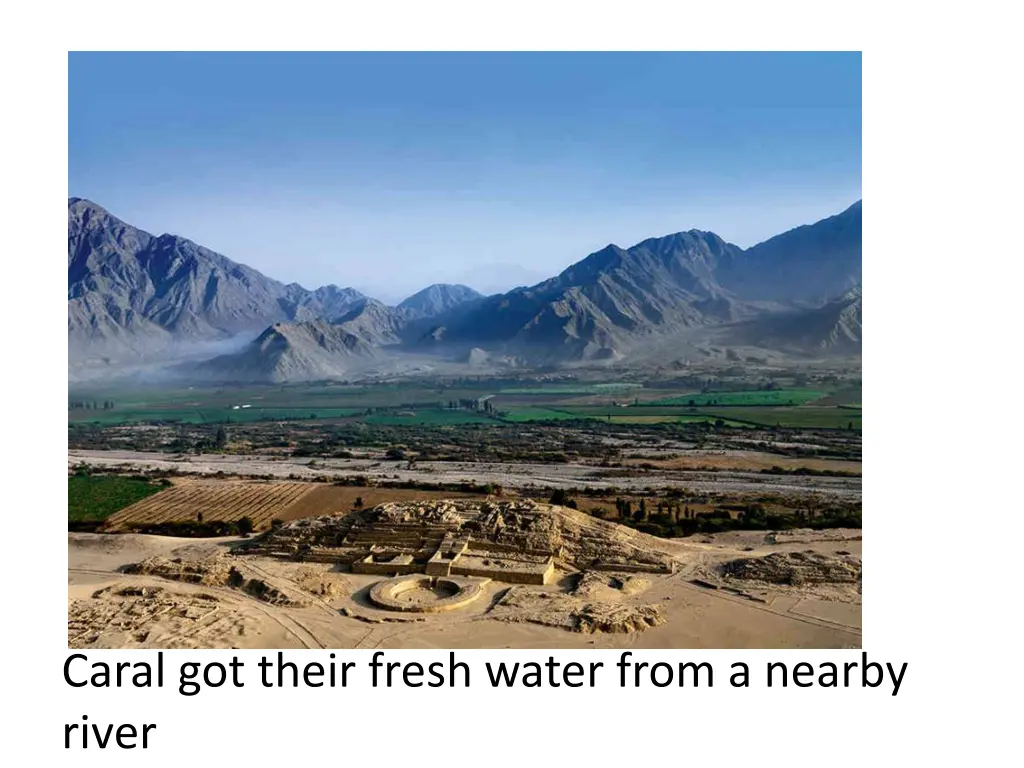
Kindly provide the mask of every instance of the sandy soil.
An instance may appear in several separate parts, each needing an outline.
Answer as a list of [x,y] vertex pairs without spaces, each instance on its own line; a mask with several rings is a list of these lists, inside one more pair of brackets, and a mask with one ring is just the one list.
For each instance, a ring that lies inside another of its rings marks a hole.
[[394,488],[361,487],[305,482],[224,479],[210,480],[200,475],[173,478],[173,489],[144,499],[113,514],[104,525],[105,532],[130,530],[134,524],[196,521],[196,512],[202,510],[204,522],[237,520],[244,515],[251,519],[256,530],[266,530],[274,519],[285,521],[352,510],[358,498],[367,507],[382,503],[447,498],[487,498],[479,495]]
[[361,498],[365,507],[374,506],[385,502],[398,501],[409,501],[446,498],[483,498],[479,495],[461,494],[449,491],[428,491],[409,489],[323,485],[316,485],[308,494],[284,511],[281,519],[286,521],[352,509],[356,499]]
[[521,588],[527,599],[556,606],[560,601],[603,600],[611,607],[654,606],[664,622],[643,631],[582,633],[536,622],[545,617],[508,600],[510,585],[491,581],[481,599],[464,609],[444,614],[398,614],[373,607],[366,594],[379,577],[342,572],[329,565],[290,562],[260,557],[230,557],[247,575],[284,594],[304,596],[288,605],[271,604],[228,585],[191,584],[151,575],[131,575],[119,572],[124,566],[157,556],[197,561],[222,559],[236,539],[192,540],[125,534],[68,534],[69,644],[75,647],[373,648],[402,647],[482,648],[489,647],[785,648],[789,647],[844,648],[861,646],[861,601],[859,584],[798,586],[762,583],[738,583],[722,576],[717,566],[732,559],[786,552],[861,557],[860,531],[835,530],[826,532],[799,531],[776,534],[744,531],[663,543],[679,567],[673,575],[643,574],[641,579],[591,580],[581,587],[579,574],[566,574],[550,586]]
[[797,458],[752,451],[719,450],[717,451],[694,451],[690,454],[676,458],[664,459],[627,459],[622,463],[632,466],[650,464],[662,469],[680,469],[697,470],[709,467],[724,469],[756,471],[778,467],[788,470],[805,469],[850,473],[860,475],[862,462],[831,459]]
[[[324,459],[309,467],[309,460],[250,455],[230,455],[208,454],[181,457],[170,454],[127,451],[68,450],[68,467],[83,462],[100,467],[114,467],[137,470],[159,469],[208,475],[220,472],[227,474],[306,478],[361,475],[394,482],[409,481],[436,483],[496,483],[512,489],[541,486],[552,488],[618,488],[624,491],[686,486],[696,493],[725,492],[749,492],[771,494],[814,493],[846,499],[859,499],[861,495],[861,477],[788,476],[760,474],[759,470],[727,470],[707,472],[672,467],[655,470],[605,470],[585,464],[533,464],[446,462],[417,462],[413,469],[407,469],[407,462],[360,459]],[[701,456],[698,462],[702,467],[710,464]]]

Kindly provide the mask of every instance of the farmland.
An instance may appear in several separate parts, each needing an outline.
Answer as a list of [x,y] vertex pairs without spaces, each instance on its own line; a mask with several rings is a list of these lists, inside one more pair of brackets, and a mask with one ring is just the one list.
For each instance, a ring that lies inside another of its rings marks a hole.
[[711,392],[701,393],[689,393],[655,401],[650,405],[728,406],[793,406],[802,405],[825,397],[827,393],[821,390],[801,389],[773,389],[771,390]]
[[[237,523],[246,516],[256,531],[269,529],[273,521],[286,521],[319,515],[332,514],[394,501],[408,501],[435,498],[486,498],[486,494],[449,491],[431,491],[397,488],[351,486],[289,481],[198,480],[189,478],[178,480],[172,487],[162,490],[157,486],[149,486],[159,492],[120,509],[107,517],[103,530],[109,532],[159,530],[181,525],[181,532],[188,533],[187,523],[197,530],[219,523]],[[110,486],[136,482],[117,474],[90,478]]]
[[393,412],[373,413],[360,420],[367,424],[386,425],[398,425],[440,426],[466,424],[493,423],[493,419],[489,419],[484,415],[468,411],[432,408],[428,409],[409,410]]
[[528,395],[551,396],[578,395],[612,395],[633,392],[643,388],[639,383],[611,382],[609,383],[587,384],[554,384],[530,387],[506,387],[499,390],[499,394],[506,395]]
[[516,497],[548,501],[556,490],[586,512],[660,535],[679,536],[740,526],[849,525],[860,517],[862,415],[859,376],[846,374],[755,376],[743,373],[725,376],[692,375],[606,382],[554,376],[315,384],[218,389],[69,392],[69,472],[81,463],[112,478],[142,473],[171,487],[147,486],[147,494],[109,505],[103,530],[186,536],[223,536],[267,529],[274,522],[342,512],[387,501],[410,501],[447,497]]
[[779,427],[841,429],[861,429],[861,408],[851,406],[710,406],[706,407],[673,405],[641,404],[639,405],[601,406],[587,405],[544,408],[514,406],[504,413],[502,419],[513,422],[577,420],[590,419],[616,424],[664,424],[707,423],[738,428],[751,427]]
[[108,530],[124,529],[158,523],[194,522],[201,513],[203,522],[236,522],[247,516],[256,529],[269,527],[270,523],[315,486],[309,484],[293,482],[271,483],[213,482],[190,482],[179,484],[122,509],[108,518],[105,525]]
[[513,423],[522,422],[571,420],[592,418],[588,415],[577,413],[567,409],[558,409],[539,407],[515,407],[504,413],[503,420]]
[[159,424],[230,425],[299,422],[362,424],[376,426],[417,426],[436,429],[469,424],[490,425],[596,420],[612,424],[706,424],[733,428],[754,427],[832,429],[861,429],[859,382],[838,380],[811,386],[792,386],[784,376],[776,383],[741,378],[736,381],[696,378],[628,382],[560,381],[475,377],[446,380],[249,386],[244,388],[190,388],[183,390],[138,389],[127,391],[85,391],[69,393],[69,425],[136,425]]
[[161,486],[145,478],[120,476],[91,476],[84,474],[76,474],[68,478],[69,503],[68,508],[69,522],[80,523],[93,523],[105,520],[120,510],[155,494],[161,490]]

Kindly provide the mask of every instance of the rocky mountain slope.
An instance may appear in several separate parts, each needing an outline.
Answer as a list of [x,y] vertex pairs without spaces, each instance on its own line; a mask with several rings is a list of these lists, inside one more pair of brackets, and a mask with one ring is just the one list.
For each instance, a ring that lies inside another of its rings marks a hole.
[[98,355],[129,358],[160,354],[172,342],[221,340],[243,333],[257,334],[271,322],[339,316],[367,297],[352,289],[327,286],[311,292],[296,284],[283,284],[186,239],[172,235],[154,236],[125,223],[91,201],[70,197],[68,205],[68,327],[70,357]]
[[823,354],[860,354],[862,340],[862,292],[860,286],[856,286],[841,297],[816,308],[775,314],[738,326],[731,339],[735,343],[795,353],[817,352]]
[[471,302],[475,302],[484,298],[482,294],[465,285],[437,283],[429,286],[407,298],[397,305],[397,309],[410,318],[430,318],[445,314],[456,308]]
[[814,301],[837,298],[846,291],[861,284],[862,226],[862,203],[858,201],[843,212],[810,225],[795,228],[752,247],[745,251],[719,275],[720,282],[737,297],[750,300],[799,301]]
[[294,284],[285,285],[176,235],[153,236],[127,224],[87,200],[69,199],[69,361],[97,356],[125,360],[164,355],[176,345],[215,340],[255,338],[235,354],[217,356],[196,370],[221,379],[279,381],[341,377],[384,356],[411,353],[441,356],[454,361],[516,359],[519,363],[558,364],[615,360],[656,349],[659,356],[696,348],[703,338],[806,355],[859,355],[861,311],[861,204],[811,225],[795,228],[745,251],[710,232],[694,230],[646,240],[626,249],[611,244],[539,284],[485,298],[465,285],[431,285],[392,308],[350,289],[329,286],[311,291]]
[[199,377],[228,382],[281,382],[343,378],[376,358],[375,346],[341,326],[320,319],[295,323],[275,323],[238,353],[219,356],[188,369]]
[[444,339],[483,347],[505,342],[518,352],[541,353],[556,360],[594,360],[618,358],[655,337],[681,333],[689,329],[737,322],[763,312],[766,306],[783,301],[819,302],[839,293],[860,281],[860,203],[838,216],[788,232],[745,251],[712,233],[695,230],[646,240],[626,250],[612,244],[591,255],[551,280],[484,300],[453,327],[445,328]]

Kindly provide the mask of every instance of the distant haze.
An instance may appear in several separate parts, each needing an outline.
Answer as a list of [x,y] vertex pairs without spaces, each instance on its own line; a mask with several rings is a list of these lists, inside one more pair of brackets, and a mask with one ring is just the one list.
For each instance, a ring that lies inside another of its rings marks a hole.
[[860,197],[861,85],[860,54],[71,54],[69,58],[69,195],[95,200],[152,234],[180,234],[287,283],[348,285],[392,303],[434,282],[461,283],[488,294],[544,279],[611,242],[626,248],[645,238],[696,228],[713,231],[742,248],[842,209]]

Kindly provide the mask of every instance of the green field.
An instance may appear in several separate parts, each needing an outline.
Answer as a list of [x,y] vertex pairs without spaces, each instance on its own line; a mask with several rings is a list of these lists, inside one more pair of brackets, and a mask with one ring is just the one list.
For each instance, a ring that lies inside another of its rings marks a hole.
[[589,419],[594,417],[587,414],[583,414],[568,410],[558,410],[540,407],[517,407],[504,412],[503,420],[509,422],[555,421]]
[[[614,414],[604,420],[614,424],[635,424],[692,423],[705,423],[714,424],[721,418],[711,414],[703,415],[647,415],[639,413],[640,409],[635,409],[638,414]],[[751,426],[751,425],[725,418],[721,419],[726,426],[738,427]]]
[[531,387],[511,387],[499,389],[499,394],[510,395],[610,395],[642,389],[642,385],[631,383],[616,382],[612,383],[588,384],[556,384]]
[[156,485],[145,479],[119,476],[95,476],[75,475],[68,478],[69,503],[68,508],[68,520],[75,522],[101,522],[115,512],[162,490],[162,486]]
[[[525,386],[502,386],[503,382],[459,380],[458,386],[417,382],[385,383],[359,386],[338,384],[270,385],[232,389],[216,388],[184,390],[76,393],[69,396],[69,423],[97,423],[105,425],[169,422],[196,424],[240,424],[267,421],[343,419],[384,426],[435,426],[581,420],[595,419],[606,423],[643,424],[711,422],[721,419],[728,425],[844,429],[861,427],[861,409],[855,406],[859,387],[833,390],[800,388],[689,393],[669,390],[663,399],[626,406],[613,404],[617,393],[644,390],[641,384],[615,382],[603,384],[566,382]],[[487,414],[466,407],[488,397],[498,413]],[[102,407],[112,401],[113,407]]]
[[[420,408],[429,403],[431,407],[465,399],[476,399],[494,391],[486,387],[449,387],[408,383],[368,386],[352,386],[335,384],[271,385],[230,389],[200,388],[184,390],[77,391],[69,395],[69,402],[96,404],[91,408],[68,408],[68,422],[93,422],[105,424],[168,422],[197,423],[246,423],[263,420],[348,418],[376,408]],[[103,409],[103,402],[113,399],[114,408]]]
[[247,423],[270,421],[347,418],[365,413],[365,408],[339,408],[333,407],[321,408],[314,404],[310,406],[236,409],[228,408],[151,408],[147,409],[121,408],[110,410],[72,412],[69,421],[108,424],[150,423],[159,421],[198,424]]
[[779,389],[777,390],[760,390],[685,394],[656,401],[648,404],[654,406],[666,405],[719,406],[802,405],[825,397],[827,393],[819,390],[805,389]]
[[436,409],[430,410],[402,411],[367,415],[361,419],[364,423],[378,425],[396,426],[407,425],[438,426],[488,423],[492,424],[501,423],[496,419],[469,411],[459,410]]
[[503,415],[504,421],[517,422],[589,419],[618,424],[693,423],[713,423],[720,419],[728,426],[765,426],[843,429],[851,425],[855,429],[861,428],[861,410],[846,407],[786,406],[772,407],[732,406],[701,408],[685,406],[666,406],[646,405],[622,407],[565,405],[557,409],[538,407],[513,408]]
[[861,414],[859,410],[831,407],[801,406],[803,407],[749,407],[715,408],[709,409],[714,415],[724,419],[754,425],[800,428],[851,429],[860,430],[862,426]]

